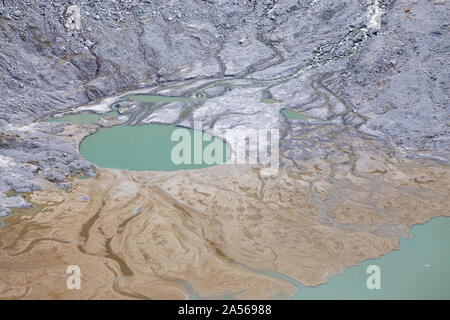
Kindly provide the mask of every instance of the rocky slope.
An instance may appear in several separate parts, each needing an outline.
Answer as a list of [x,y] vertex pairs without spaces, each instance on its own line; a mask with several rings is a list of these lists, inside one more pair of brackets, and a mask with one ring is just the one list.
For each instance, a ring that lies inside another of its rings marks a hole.
[[[36,187],[30,179],[35,171],[45,172],[39,176],[60,182],[71,172],[71,162],[79,160],[70,147],[52,140],[55,129],[42,124],[30,137],[23,127],[62,110],[128,89],[143,87],[174,80],[245,76],[260,79],[269,79],[276,75],[288,75],[303,68],[316,68],[331,62],[330,69],[339,74],[333,79],[339,97],[345,100],[358,115],[367,120],[361,128],[364,132],[390,139],[400,147],[437,153],[448,151],[448,91],[446,50],[448,46],[448,3],[444,1],[295,1],[80,1],[81,29],[73,30],[66,28],[68,1],[4,1],[0,5],[0,36],[3,44],[0,52],[1,94],[0,127],[3,141],[17,140],[14,145],[25,144],[11,151],[10,143],[1,143],[2,177],[0,189],[30,190]],[[30,167],[28,175],[11,175],[5,167],[6,163]],[[287,106],[295,106],[296,100],[282,101]],[[89,166],[74,164],[77,169],[90,170]],[[267,95],[277,95],[278,91],[267,88]],[[41,153],[49,149],[53,160]],[[27,155],[31,148],[34,156]]]

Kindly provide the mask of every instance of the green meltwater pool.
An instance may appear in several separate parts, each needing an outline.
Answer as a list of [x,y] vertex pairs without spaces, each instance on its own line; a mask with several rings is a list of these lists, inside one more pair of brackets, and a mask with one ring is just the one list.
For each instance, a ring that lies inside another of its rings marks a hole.
[[308,117],[302,113],[297,111],[292,110],[292,109],[285,108],[281,110],[281,112],[287,119],[294,120],[304,120],[308,119]]
[[80,145],[80,153],[88,160],[101,167],[123,169],[136,171],[155,170],[171,171],[203,168],[227,162],[231,152],[228,145],[220,139],[200,131],[172,125],[150,124],[149,125],[129,126],[125,125],[101,129],[96,133],[85,138]]

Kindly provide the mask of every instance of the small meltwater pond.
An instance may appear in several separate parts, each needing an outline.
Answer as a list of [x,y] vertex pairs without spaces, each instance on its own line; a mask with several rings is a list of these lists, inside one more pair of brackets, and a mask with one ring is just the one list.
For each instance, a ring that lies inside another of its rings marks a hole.
[[197,169],[225,163],[231,154],[231,149],[223,140],[200,131],[173,125],[149,124],[134,126],[122,125],[102,129],[96,133],[85,138],[80,145],[80,153],[88,160],[101,167],[123,169],[135,171],[156,170],[173,171],[178,170]]
[[292,109],[285,108],[281,110],[281,112],[287,119],[294,120],[304,120],[308,119],[308,117],[302,113],[297,111],[292,110]]

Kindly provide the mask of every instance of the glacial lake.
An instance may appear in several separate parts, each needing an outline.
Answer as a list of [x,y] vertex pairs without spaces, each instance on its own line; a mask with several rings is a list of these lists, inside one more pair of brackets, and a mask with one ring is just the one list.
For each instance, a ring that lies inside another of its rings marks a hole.
[[[291,299],[450,299],[450,217],[437,217],[424,224],[413,226],[411,231],[412,237],[400,239],[399,245],[400,249],[388,253],[376,259],[369,259],[359,265],[348,268],[344,272],[333,277],[326,283],[315,287],[306,287],[291,278],[281,275],[277,276],[295,285],[300,289]],[[365,284],[370,274],[365,273],[369,265],[376,265],[380,267],[380,279],[381,289],[375,289],[369,290]]]
[[80,146],[80,153],[88,160],[101,167],[123,169],[135,171],[156,170],[172,171],[203,168],[223,163],[229,158],[231,149],[223,140],[205,133],[191,129],[172,125],[150,124],[134,126],[122,125],[102,129],[84,139]]

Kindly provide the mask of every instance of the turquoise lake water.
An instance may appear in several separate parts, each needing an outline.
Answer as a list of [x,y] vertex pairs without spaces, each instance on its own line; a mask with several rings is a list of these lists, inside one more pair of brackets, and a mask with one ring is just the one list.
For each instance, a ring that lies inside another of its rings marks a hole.
[[[226,162],[230,154],[230,150],[227,144],[222,140],[205,133],[186,128],[170,125],[151,124],[135,126],[116,126],[102,129],[96,133],[85,138],[80,145],[80,152],[85,158],[101,167],[124,169],[136,171],[153,170],[160,170],[169,171],[195,169],[207,167]],[[172,142],[172,135],[178,132],[183,136],[177,135]],[[179,164],[180,157],[187,161]],[[184,148],[183,141],[188,142]],[[196,139],[196,133],[200,138],[200,140]],[[211,141],[202,141],[209,138]],[[195,154],[200,155],[196,159]]]
[[[411,231],[413,237],[401,239],[399,244],[400,250],[393,251],[379,258],[364,261],[361,265],[350,267],[342,273],[331,278],[327,283],[314,287],[299,286],[299,291],[291,299],[450,299],[450,217],[437,217],[422,225],[414,225]],[[371,265],[376,265],[380,267],[380,276],[381,289],[367,289],[366,280],[371,275],[366,273],[367,267]],[[285,277],[286,280],[297,286],[299,284],[293,280]]]

